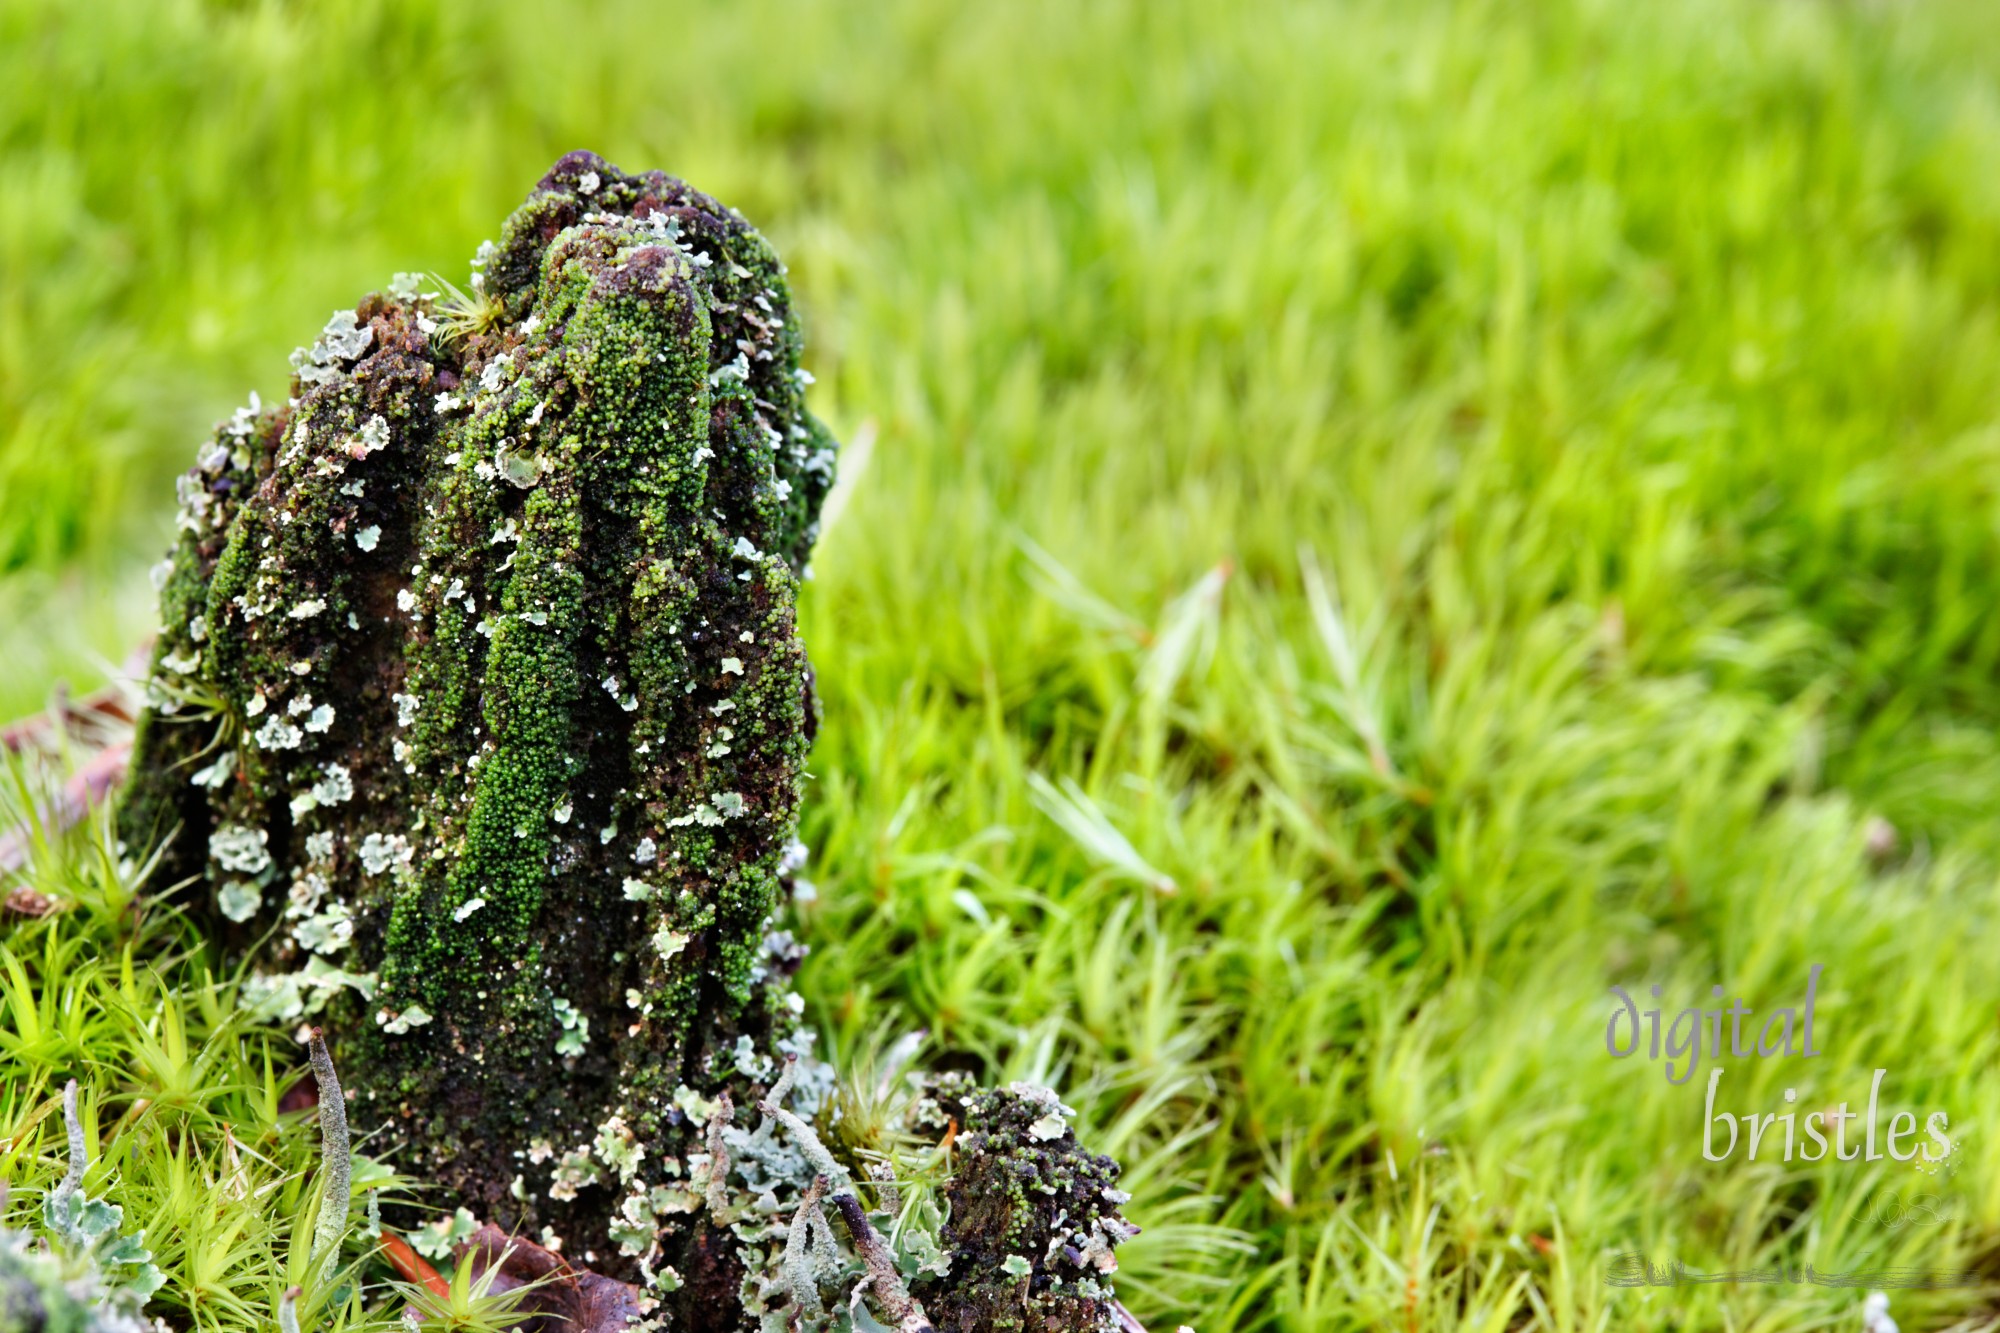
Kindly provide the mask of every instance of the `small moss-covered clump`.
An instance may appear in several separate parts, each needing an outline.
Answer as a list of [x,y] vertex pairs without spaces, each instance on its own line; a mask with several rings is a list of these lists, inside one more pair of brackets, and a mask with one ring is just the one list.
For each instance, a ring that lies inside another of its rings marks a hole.
[[[255,951],[250,1000],[270,1018],[319,1024],[337,1050],[362,1131],[386,1123],[397,1162],[504,1229],[520,1228],[579,1264],[650,1284],[659,1318],[681,1328],[783,1327],[802,1293],[770,1270],[820,1173],[766,1118],[754,1136],[730,1112],[772,1096],[808,1121],[830,1102],[833,1071],[813,1057],[787,982],[804,953],[774,919],[802,851],[793,830],[816,704],[793,609],[835,463],[834,440],[805,409],[800,337],[777,256],[738,214],[662,173],[628,176],[590,153],[560,160],[476,259],[470,295],[408,275],[332,319],[295,365],[287,402],[250,405],[221,426],[181,483],[180,541],[160,571],[162,621],[121,829],[134,848],[171,837],[168,856],[229,951]],[[825,1281],[861,1280],[867,1237],[835,1245],[821,1220],[805,1237]],[[938,1210],[927,1228],[882,1217],[894,1249],[945,1282]]]
[[1117,1211],[1129,1197],[1114,1187],[1119,1169],[1110,1159],[1083,1151],[1068,1128],[1069,1112],[1048,1089],[1018,1083],[1006,1090],[975,1092],[965,1105],[966,1132],[959,1139],[960,1157],[945,1193],[949,1218],[942,1235],[951,1259],[949,1272],[928,1278],[916,1288],[941,1333],[1015,1329],[1036,1333],[1100,1326],[1114,1321],[1110,1275],[1117,1268],[1112,1249],[1137,1231]]

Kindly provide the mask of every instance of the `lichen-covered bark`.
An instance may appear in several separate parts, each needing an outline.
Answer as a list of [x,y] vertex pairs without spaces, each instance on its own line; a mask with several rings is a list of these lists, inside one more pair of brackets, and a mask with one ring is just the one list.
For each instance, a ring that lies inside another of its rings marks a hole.
[[[252,404],[223,425],[181,484],[180,542],[162,569],[162,626],[122,824],[133,846],[165,837],[226,949],[257,951],[251,1000],[272,1017],[318,1021],[337,1050],[363,1130],[385,1122],[397,1161],[503,1227],[523,1227],[588,1266],[650,1281],[675,1326],[733,1328],[783,1318],[790,1296],[760,1271],[771,1210],[811,1185],[812,1171],[734,1123],[713,1123],[719,1094],[753,1107],[793,1056],[793,1107],[810,1118],[831,1086],[784,984],[804,952],[771,925],[787,869],[815,703],[793,609],[836,451],[804,404],[799,335],[779,261],[734,212],[659,172],[630,177],[589,153],[560,160],[477,259],[473,297],[439,296],[408,275],[331,321],[313,347],[295,354],[292,393],[282,406]],[[715,1135],[747,1145],[718,1192],[707,1188]]]

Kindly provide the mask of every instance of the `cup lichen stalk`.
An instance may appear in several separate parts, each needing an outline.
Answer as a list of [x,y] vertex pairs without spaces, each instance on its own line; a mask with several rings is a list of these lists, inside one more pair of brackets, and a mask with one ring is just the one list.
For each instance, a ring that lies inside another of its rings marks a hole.
[[784,1270],[796,1304],[809,1316],[817,1318],[824,1314],[824,1307],[818,1292],[818,1278],[827,1250],[831,1249],[830,1234],[822,1240],[820,1234],[829,1230],[819,1203],[826,1191],[828,1180],[824,1174],[814,1178],[802,1197],[788,1231],[784,1254]]
[[321,1197],[309,1265],[316,1270],[328,1254],[337,1254],[346,1232],[351,1198],[351,1148],[343,1093],[320,1028],[313,1028],[310,1041],[310,1058],[318,1093],[318,1118],[322,1137]]
[[71,1078],[65,1087],[63,1105],[67,1138],[68,1158],[65,1175],[55,1188],[52,1197],[53,1210],[65,1231],[73,1224],[73,1201],[80,1193],[88,1163],[86,1139],[78,1110],[78,1082]]
[[797,1115],[785,1109],[780,1103],[783,1095],[790,1090],[791,1081],[795,1076],[796,1056],[787,1056],[785,1072],[773,1089],[773,1094],[759,1101],[759,1111],[771,1122],[781,1124],[791,1132],[801,1153],[816,1173],[827,1178],[830,1185],[844,1192],[852,1192],[850,1175],[820,1140],[816,1132]]
[[855,1299],[872,1284],[877,1301],[902,1333],[928,1333],[932,1326],[921,1305],[911,1296],[898,1271],[894,1255],[872,1225],[854,1192],[850,1177],[807,1122],[778,1104],[777,1094],[790,1091],[797,1061],[788,1058],[785,1071],[759,1108],[769,1122],[781,1123],[792,1135],[799,1151],[816,1172],[791,1225],[785,1252],[786,1275],[802,1307],[816,1315],[820,1307],[814,1268],[834,1251],[832,1236],[820,1202],[829,1193],[868,1272],[854,1291]]
[[706,1146],[710,1159],[710,1174],[705,1193],[705,1202],[718,1225],[726,1224],[733,1212],[728,1200],[727,1179],[732,1160],[723,1132],[733,1121],[734,1109],[731,1097],[725,1090],[719,1097],[706,1126]]

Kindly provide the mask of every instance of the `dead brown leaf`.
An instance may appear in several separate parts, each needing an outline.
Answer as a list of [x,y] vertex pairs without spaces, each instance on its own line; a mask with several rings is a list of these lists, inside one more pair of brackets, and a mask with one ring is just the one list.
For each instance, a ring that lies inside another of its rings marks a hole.
[[570,1266],[562,1257],[525,1238],[511,1237],[490,1223],[481,1226],[460,1248],[459,1255],[474,1254],[473,1275],[478,1278],[497,1263],[498,1267],[491,1289],[497,1293],[541,1283],[524,1297],[520,1308],[532,1316],[520,1327],[528,1333],[624,1333],[629,1323],[641,1318],[640,1291],[636,1286]]

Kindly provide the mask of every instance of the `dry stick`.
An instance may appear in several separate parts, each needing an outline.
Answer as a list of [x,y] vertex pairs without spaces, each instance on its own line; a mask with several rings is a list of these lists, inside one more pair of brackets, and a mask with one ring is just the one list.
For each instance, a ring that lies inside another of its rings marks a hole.
[[931,1333],[932,1326],[921,1306],[909,1293],[886,1244],[869,1222],[861,1204],[853,1193],[844,1192],[832,1195],[832,1201],[842,1217],[855,1247],[867,1267],[877,1300],[902,1333]]
[[328,1253],[336,1254],[345,1235],[351,1198],[351,1153],[343,1093],[319,1028],[311,1032],[310,1058],[318,1090],[318,1116],[322,1139],[322,1193],[309,1264],[315,1269]]
[[296,1285],[286,1290],[281,1299],[279,1310],[279,1319],[280,1333],[300,1333],[296,1307],[298,1299],[302,1293],[302,1289]]
[[733,1122],[734,1107],[729,1094],[725,1091],[721,1095],[706,1125],[706,1144],[711,1160],[711,1170],[706,1192],[707,1205],[717,1227],[727,1224],[729,1211],[726,1187],[726,1177],[731,1165],[731,1157],[723,1137],[723,1128]]
[[[136,689],[115,682],[78,700],[71,700],[61,685],[45,710],[0,727],[0,750],[17,753],[33,749],[55,749],[63,735],[79,738],[110,728],[129,732],[143,703]],[[147,672],[151,649],[149,640],[128,657],[123,669],[128,677],[143,677]]]
[[[122,780],[131,752],[131,732],[141,700],[127,687],[116,683],[75,702],[61,700],[52,709],[0,728],[0,750],[20,754],[32,749],[57,749],[64,734],[86,748],[101,741],[101,748],[73,774],[48,808],[38,806],[31,825],[0,833],[0,874],[12,874],[27,865],[33,846],[33,828],[37,823],[46,837],[54,838],[76,824]],[[132,678],[146,675],[151,648],[149,639],[126,660],[125,671]]]
[[[1121,1333],[1147,1333],[1146,1329],[1121,1302],[1114,1299],[1112,1303],[1114,1315]],[[1188,1333],[1187,1326],[1180,1326],[1182,1333]]]

